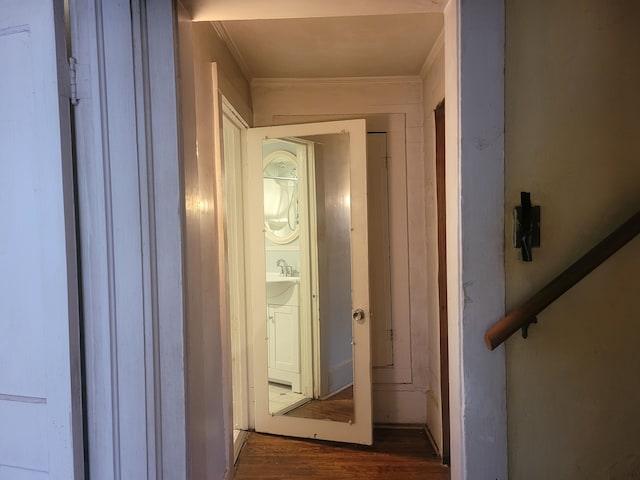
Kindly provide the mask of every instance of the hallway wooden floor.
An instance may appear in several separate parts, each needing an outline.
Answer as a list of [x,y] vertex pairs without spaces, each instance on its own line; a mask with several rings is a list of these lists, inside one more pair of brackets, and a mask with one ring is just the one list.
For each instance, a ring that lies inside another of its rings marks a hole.
[[317,419],[324,419],[342,422],[348,422],[354,419],[353,387],[350,387],[324,400],[318,400],[314,399],[309,402],[286,413],[285,415],[295,417]]
[[255,433],[251,433],[239,457],[234,480],[313,480],[317,479],[324,480],[362,479],[373,480],[450,480],[449,469],[441,464],[440,460],[434,452],[424,432],[420,430],[388,429],[376,429],[374,433],[374,445],[369,447],[311,440],[295,439]]

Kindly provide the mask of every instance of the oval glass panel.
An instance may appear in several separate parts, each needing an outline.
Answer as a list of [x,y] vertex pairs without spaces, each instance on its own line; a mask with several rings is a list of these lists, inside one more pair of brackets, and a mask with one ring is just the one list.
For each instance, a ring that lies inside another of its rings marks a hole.
[[290,243],[298,237],[299,227],[298,184],[297,161],[295,155],[282,149],[270,154],[265,158],[263,172],[264,204],[264,222],[266,236],[273,242],[280,244]]

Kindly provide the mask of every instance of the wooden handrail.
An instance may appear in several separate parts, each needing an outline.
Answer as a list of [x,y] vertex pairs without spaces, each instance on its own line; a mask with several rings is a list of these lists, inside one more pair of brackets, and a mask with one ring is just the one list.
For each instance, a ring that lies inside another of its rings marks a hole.
[[485,342],[489,350],[493,350],[520,329],[525,328],[536,320],[538,314],[611,256],[640,233],[640,210],[610,235],[603,240],[523,304],[510,312],[488,330],[485,335]]

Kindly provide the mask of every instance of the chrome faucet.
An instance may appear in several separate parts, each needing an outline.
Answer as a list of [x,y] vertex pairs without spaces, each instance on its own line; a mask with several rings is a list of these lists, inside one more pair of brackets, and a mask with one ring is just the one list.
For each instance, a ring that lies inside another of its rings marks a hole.
[[281,270],[281,276],[290,276],[290,275],[292,271],[292,267],[288,265],[288,263],[283,259],[279,259],[276,264]]

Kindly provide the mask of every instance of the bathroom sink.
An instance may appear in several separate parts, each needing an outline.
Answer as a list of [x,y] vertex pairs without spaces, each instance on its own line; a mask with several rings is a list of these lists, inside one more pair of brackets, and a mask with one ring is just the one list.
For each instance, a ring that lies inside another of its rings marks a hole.
[[301,277],[297,277],[289,276],[291,277],[283,276],[279,273],[271,272],[266,272],[266,280],[267,284],[274,283],[299,283]]
[[297,306],[298,304],[298,287],[300,283],[300,277],[296,276],[287,277],[275,272],[267,272],[266,277],[266,290],[267,302],[270,304]]

